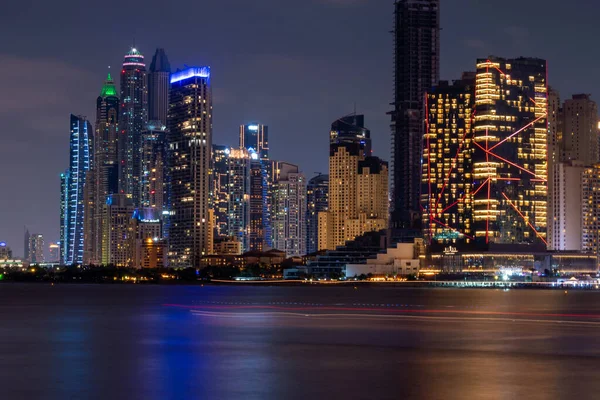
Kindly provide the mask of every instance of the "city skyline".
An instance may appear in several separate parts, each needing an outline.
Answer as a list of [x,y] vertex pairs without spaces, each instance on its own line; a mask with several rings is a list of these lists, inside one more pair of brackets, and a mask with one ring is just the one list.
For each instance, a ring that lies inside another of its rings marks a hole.
[[[238,125],[257,119],[271,126],[271,150],[274,159],[282,159],[299,165],[310,179],[315,171],[326,172],[326,131],[330,120],[351,111],[355,100],[359,110],[368,118],[377,154],[386,161],[392,161],[387,151],[390,134],[386,113],[391,97],[391,38],[387,31],[392,28],[391,3],[342,5],[314,3],[297,6],[300,13],[321,6],[325,14],[350,16],[366,13],[367,21],[363,39],[349,40],[372,58],[350,68],[336,63],[336,70],[324,66],[332,64],[318,47],[311,53],[302,40],[297,45],[305,55],[318,54],[316,68],[304,68],[302,72],[325,74],[329,79],[319,79],[321,93],[332,93],[333,105],[325,107],[310,104],[309,112],[316,110],[309,138],[323,144],[303,143],[304,128],[295,128],[292,116],[304,115],[308,109],[300,109],[290,116],[291,107],[268,107],[264,100],[275,93],[285,96],[283,104],[295,103],[285,93],[273,88],[272,82],[300,73],[289,59],[276,57],[275,79],[267,79],[265,71],[275,67],[254,62],[233,68],[224,64],[223,43],[218,41],[202,51],[174,38],[157,38],[154,33],[136,32],[136,44],[149,59],[157,46],[164,47],[174,70],[184,64],[211,64],[215,78],[215,102],[219,105],[215,119],[215,144],[235,145]],[[46,107],[38,106],[35,118],[22,118],[23,106],[9,106],[3,112],[9,133],[0,158],[3,169],[20,171],[7,177],[7,184],[13,191],[13,198],[2,200],[3,222],[0,226],[0,239],[8,243],[16,254],[22,254],[20,235],[23,224],[42,234],[50,241],[57,240],[56,215],[58,204],[56,193],[57,172],[64,168],[68,128],[65,121],[69,113],[88,115],[91,120],[99,83],[106,75],[106,64],[112,65],[113,76],[118,75],[117,66],[133,40],[124,35],[119,41],[106,41],[93,56],[81,57],[75,52],[66,52],[64,48],[74,48],[72,42],[91,37],[85,34],[80,38],[52,38],[65,40],[66,46],[47,45],[46,38],[41,38],[38,43],[16,47],[17,43],[8,44],[5,51],[10,55],[6,77],[25,85],[21,93],[28,93],[30,80],[16,79],[28,69],[27,56],[32,53],[50,76],[56,77],[57,85],[45,83],[36,89],[43,95],[58,95],[64,102],[53,101]],[[462,70],[471,68],[474,59],[494,54],[510,57],[527,56],[543,57],[549,60],[549,83],[566,98],[575,93],[599,93],[587,80],[593,72],[580,72],[581,66],[544,44],[542,35],[533,35],[534,29],[508,25],[492,35],[484,25],[496,22],[486,18],[481,21],[470,21],[471,32],[477,32],[477,39],[453,21],[471,19],[459,12],[467,5],[467,11],[489,16],[489,6],[473,1],[457,1],[455,5],[443,4],[441,13],[442,37],[442,79],[455,78]],[[262,87],[257,105],[249,105],[250,101],[232,101],[248,87],[238,84],[250,74],[257,77],[253,80]],[[37,207],[39,196],[23,185],[36,175],[40,175],[40,185],[32,185],[49,196],[41,206]],[[349,96],[343,79],[358,73],[365,79]],[[281,6],[266,7],[269,2],[245,6],[256,12],[263,11],[270,15],[284,12]],[[334,53],[345,51],[346,42],[338,35],[326,38],[339,44]],[[40,164],[24,165],[21,160],[35,159],[44,164],[43,172],[32,168]],[[300,36],[300,28],[293,24],[287,35],[295,39]],[[37,139],[37,146],[28,146],[22,138],[31,136]],[[547,2],[546,6],[558,16],[557,2]],[[589,5],[580,15],[582,20],[596,8]],[[279,39],[272,38],[265,47],[269,50]],[[343,88],[344,96],[333,96],[337,88]],[[6,16],[17,12],[9,5]],[[59,7],[51,12],[55,15],[65,10]],[[296,87],[290,82],[289,93]],[[523,5],[524,12],[533,6]],[[54,74],[53,67],[58,67],[59,73]],[[567,55],[572,49],[563,48]],[[11,28],[8,20],[4,27]],[[34,107],[37,101],[26,106]],[[575,69],[578,74],[568,74]]]

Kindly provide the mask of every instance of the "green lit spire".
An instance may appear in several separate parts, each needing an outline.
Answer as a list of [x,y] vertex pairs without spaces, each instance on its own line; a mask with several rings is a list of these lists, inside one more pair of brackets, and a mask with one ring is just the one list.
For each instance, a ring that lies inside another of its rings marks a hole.
[[111,96],[117,97],[117,93],[116,88],[109,72],[106,80],[102,88],[101,94],[100,96],[104,98]]

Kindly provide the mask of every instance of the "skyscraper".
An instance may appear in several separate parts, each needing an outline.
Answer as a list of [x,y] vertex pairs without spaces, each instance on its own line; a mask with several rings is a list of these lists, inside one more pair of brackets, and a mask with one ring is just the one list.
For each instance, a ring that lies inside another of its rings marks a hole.
[[45,262],[44,253],[44,240],[42,234],[32,234],[29,236],[28,251],[27,250],[28,256],[27,261],[31,264],[37,264]]
[[120,95],[121,105],[120,109],[118,149],[119,161],[119,192],[131,197],[135,206],[139,205],[141,194],[140,185],[141,163],[141,135],[148,120],[148,95],[146,69],[143,56],[137,49],[133,48],[125,56],[121,73],[121,91]]
[[214,213],[215,224],[214,228],[215,232],[215,237],[220,238],[229,236],[228,227],[228,202],[229,162],[228,162],[230,150],[227,146],[217,145],[213,145],[212,152],[211,181],[210,207],[213,209]]
[[251,163],[249,151],[243,148],[231,149],[228,158],[228,236],[233,237],[238,241],[242,243],[242,251],[248,251],[249,247],[250,199],[250,173]]
[[161,125],[166,126],[167,122],[169,95],[169,88],[170,84],[169,80],[171,70],[169,62],[164,49],[157,48],[149,68],[148,77],[148,119],[151,121],[160,121]]
[[141,194],[139,207],[144,208],[151,208],[155,210],[157,215],[161,215],[166,205],[167,195],[167,189],[165,184],[167,173],[167,159],[166,126],[158,121],[150,121],[147,125],[141,136],[141,171],[140,178]]
[[84,250],[84,188],[87,174],[93,161],[93,132],[91,124],[82,116],[70,115],[70,161],[68,170],[61,177],[61,240],[63,263],[67,265],[82,263]]
[[194,67],[173,73],[170,80],[171,84],[168,121],[169,167],[171,185],[170,204],[169,252],[170,266],[175,267],[198,267],[202,256],[208,254],[212,245],[209,241],[210,222],[209,217],[209,174],[212,145],[212,92],[210,82],[210,67]]
[[122,193],[109,196],[104,206],[103,219],[102,265],[113,265],[119,267],[131,267],[133,262],[133,255],[135,240],[135,234],[133,216],[135,209],[131,199]]
[[[330,133],[329,181],[329,198],[328,211],[319,213],[319,237],[327,240],[319,240],[319,250],[329,249],[333,250],[351,240],[367,232],[387,229],[389,217],[387,210],[388,194],[387,184],[388,180],[388,171],[387,164],[375,157],[371,157],[371,146],[370,131],[364,127],[364,115],[349,115],[335,121],[332,125]],[[375,192],[368,193],[368,187]],[[379,207],[385,202],[385,209]]]
[[599,154],[600,133],[598,124],[599,122],[597,104],[586,94],[577,94],[568,99],[564,103],[562,113],[562,141],[561,145],[562,155],[562,161],[579,161],[588,167],[600,161]]
[[325,174],[320,174],[308,181],[307,190],[307,237],[306,241],[307,245],[307,254],[311,254],[318,251],[318,239],[319,235],[318,228],[318,216],[320,212],[326,212],[328,209],[328,201],[329,175]]
[[256,123],[251,123],[249,124],[240,126],[239,142],[240,146],[249,150],[252,149],[258,154],[261,160],[269,160],[268,126]]
[[423,131],[425,93],[439,81],[440,48],[439,43],[440,20],[439,13],[439,0],[395,0],[394,50],[394,107],[391,112],[392,148],[392,207],[391,222],[393,228],[413,228],[420,223],[420,211],[419,204],[421,164],[421,150]]
[[118,174],[119,162],[117,150],[118,138],[119,98],[113,81],[109,72],[96,103],[96,122],[93,149],[93,160],[84,189],[85,207],[84,230],[84,264],[100,264],[102,257],[102,214],[104,205],[109,195],[118,192]]
[[473,223],[475,240],[479,243],[494,243],[547,244],[546,238],[547,216],[547,135],[548,105],[547,101],[546,62],[540,59],[530,58],[507,59],[491,57],[477,60],[475,106],[473,168]]
[[470,243],[472,236],[472,155],[473,151],[472,138],[473,132],[472,127],[475,87],[474,77],[464,74],[462,80],[455,81],[452,85],[445,81],[441,82],[427,93],[425,131],[423,139],[423,154],[421,200],[422,208],[422,224],[424,237],[430,241],[456,243],[458,239]]
[[560,204],[558,184],[558,171],[559,165],[562,159],[561,145],[562,139],[562,127],[560,122],[562,121],[562,111],[559,93],[549,86],[548,91],[548,132],[547,141],[548,163],[548,197],[547,214],[548,218],[547,235],[548,248],[552,250],[560,248],[559,240],[560,232],[560,225],[559,218]]
[[583,177],[581,185],[582,201],[581,213],[582,217],[581,222],[581,242],[583,251],[592,253],[596,255],[600,255],[600,207],[597,206],[600,204],[600,190],[597,189],[600,187],[600,164],[585,168],[583,172]]
[[[258,219],[262,220],[261,226],[259,231],[258,222],[251,223],[252,237],[261,237],[261,243],[259,247],[256,239],[251,239],[254,244],[250,245],[250,249],[254,249],[265,246],[272,247],[272,229],[271,224],[272,220],[271,213],[272,186],[275,178],[273,174],[277,173],[273,169],[276,162],[269,159],[269,155],[268,126],[257,123],[251,123],[249,124],[240,126],[239,139],[239,146],[248,150],[250,155],[256,154],[258,158],[251,157],[254,168],[261,167],[264,181],[262,188],[262,214],[259,213],[258,206],[258,191],[253,198],[253,208],[251,220],[258,221]],[[253,189],[258,190],[258,171],[256,169]]]
[[257,153],[249,149],[250,159],[249,216],[250,216],[248,230],[248,250],[253,251],[262,251],[266,250],[266,226],[271,224],[265,212],[268,200],[266,198],[268,192],[266,171],[264,168],[264,164]]
[[285,251],[287,257],[296,257],[306,255],[306,179],[303,174],[299,172],[298,166],[287,163],[280,163],[280,170],[277,179],[274,183],[272,193],[273,198],[272,202],[273,206],[272,218],[273,238],[273,247],[278,250]]
[[50,243],[48,249],[49,247],[49,260],[47,260],[51,263],[59,263],[60,261],[60,245],[57,243]]

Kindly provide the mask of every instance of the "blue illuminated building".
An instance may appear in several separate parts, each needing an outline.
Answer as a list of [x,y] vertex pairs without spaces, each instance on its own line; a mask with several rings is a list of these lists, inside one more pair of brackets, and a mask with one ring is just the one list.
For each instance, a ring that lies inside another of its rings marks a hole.
[[92,125],[83,116],[70,115],[70,159],[69,168],[61,176],[61,229],[60,233],[61,253],[61,263],[66,265],[79,264],[83,263],[84,243],[84,187],[86,180],[86,175],[90,168],[92,161],[92,154],[93,132]]
[[212,149],[212,91],[210,83],[210,67],[195,67],[172,73],[171,78],[167,124],[168,161],[168,177],[170,184],[167,208],[168,212],[169,262],[171,267],[199,267],[201,258],[212,251],[212,235],[209,211],[210,175],[210,164]]

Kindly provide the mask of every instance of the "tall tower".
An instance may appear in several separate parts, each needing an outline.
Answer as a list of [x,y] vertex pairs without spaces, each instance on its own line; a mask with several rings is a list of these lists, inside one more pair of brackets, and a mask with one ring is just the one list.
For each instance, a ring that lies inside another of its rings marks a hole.
[[266,250],[266,227],[271,225],[265,212],[267,201],[267,181],[266,170],[263,168],[264,164],[260,159],[258,154],[253,150],[249,150],[250,160],[249,215],[250,217],[248,231],[248,250],[253,251],[262,251]]
[[598,108],[596,103],[586,94],[577,94],[568,99],[564,102],[562,116],[562,129],[563,133],[561,147],[563,161],[577,161],[582,162],[585,166],[590,166],[599,162],[599,144],[600,134],[599,129]]
[[259,156],[260,160],[269,160],[268,126],[256,123],[252,123],[240,126],[239,146],[248,149],[253,149]]
[[462,79],[450,84],[444,80],[427,93],[426,111],[426,127],[423,139],[423,153],[421,198],[423,235],[430,242],[455,243],[459,240],[468,243],[472,241],[472,158],[473,148],[472,141],[473,131],[472,127],[475,88],[474,76],[464,74]]
[[148,77],[148,119],[151,121],[159,121],[164,126],[167,122],[168,105],[169,99],[168,95],[170,82],[169,81],[171,69],[169,62],[164,49],[157,48],[149,68]]
[[559,166],[561,161],[562,123],[562,111],[559,93],[549,86],[548,91],[548,133],[547,142],[548,164],[548,195],[547,216],[548,220],[547,235],[548,249],[553,250],[560,248],[560,227],[559,216],[561,199],[559,197],[560,190],[558,187]]
[[102,217],[103,207],[109,195],[113,194],[118,192],[118,176],[119,162],[117,150],[118,137],[119,101],[114,83],[109,72],[97,101],[96,108],[96,122],[93,148],[94,152],[93,159],[84,190],[85,204],[84,233],[84,264],[101,264],[102,254]]
[[32,264],[37,264],[45,262],[44,255],[44,239],[42,234],[31,234],[29,238],[28,249],[28,253],[29,255],[27,261]]
[[394,61],[394,108],[391,112],[392,148],[392,209],[391,218],[392,228],[416,228],[420,221],[420,209],[419,204],[421,164],[421,150],[423,131],[425,93],[439,81],[439,40],[440,23],[439,10],[439,0],[396,0],[395,5],[394,44],[395,48]]
[[131,197],[135,206],[139,205],[141,193],[140,187],[141,161],[141,136],[148,119],[148,95],[146,69],[143,56],[136,48],[132,48],[125,56],[121,73],[121,91],[120,95],[121,105],[120,109],[118,149],[119,159],[119,192]]
[[280,171],[273,187],[273,215],[273,247],[278,250],[285,251],[287,257],[298,257],[306,254],[306,178],[299,170],[298,166],[287,163],[280,163]]
[[133,250],[135,239],[133,215],[134,213],[134,207],[131,200],[128,196],[121,194],[118,194],[109,196],[104,206],[103,218],[102,265],[113,265],[119,267],[131,267],[133,262]]
[[[328,249],[332,250],[369,231],[377,231],[388,227],[387,201],[388,197],[387,182],[388,171],[387,164],[375,157],[371,157],[371,146],[370,131],[364,127],[364,115],[350,115],[337,120],[332,124],[330,134],[329,181],[329,204],[328,211],[319,213],[319,237],[327,238],[325,242],[319,239],[319,250]],[[363,190],[367,186],[372,184],[377,187],[379,191],[370,194]],[[379,178],[385,179],[385,188],[370,181]],[[379,208],[383,201],[386,205],[385,210]]]
[[228,161],[231,150],[227,146],[217,145],[213,145],[212,152],[211,181],[211,190],[210,199],[211,205],[214,215],[215,224],[214,228],[215,232],[215,237],[220,238],[227,237],[229,233],[228,230],[228,194],[229,170]]
[[249,247],[249,243],[248,239],[249,233],[250,209],[249,203],[250,193],[250,172],[251,164],[249,152],[244,148],[238,149],[231,149],[228,158],[228,235],[235,238],[242,243],[242,251],[248,251]]
[[492,57],[477,60],[475,104],[473,171],[473,223],[476,243],[526,244],[547,245],[547,137],[548,105],[547,100],[546,61],[535,58],[506,59]]
[[209,242],[210,219],[209,214],[209,175],[212,144],[212,89],[210,83],[210,67],[194,67],[173,73],[170,80],[171,84],[168,121],[169,169],[171,184],[170,205],[169,258],[171,267],[198,267],[202,256],[208,254],[212,246]]
[[306,241],[307,245],[307,254],[311,254],[318,251],[318,240],[319,236],[318,225],[318,216],[320,212],[326,212],[328,208],[329,175],[325,174],[320,174],[308,181],[307,190],[307,224],[306,228],[307,232],[307,237]]
[[93,160],[93,132],[91,124],[82,116],[70,115],[70,161],[68,170],[61,177],[61,253],[63,257],[63,264],[70,265],[83,263],[84,245],[84,186],[86,182],[86,177]]
[[141,194],[139,208],[152,208],[156,215],[161,215],[167,203],[167,189],[165,185],[167,173],[167,159],[166,126],[158,121],[150,121],[142,134],[141,143],[141,173],[140,178]]

